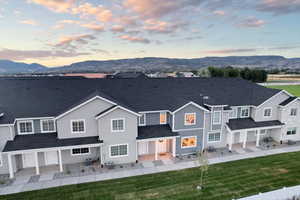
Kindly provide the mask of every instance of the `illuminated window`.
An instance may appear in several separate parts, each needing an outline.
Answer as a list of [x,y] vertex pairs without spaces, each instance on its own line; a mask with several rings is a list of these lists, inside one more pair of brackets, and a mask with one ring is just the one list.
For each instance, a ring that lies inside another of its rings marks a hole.
[[167,122],[167,117],[166,112],[161,112],[160,115],[160,124],[166,124]]
[[190,137],[183,137],[181,140],[181,148],[187,148],[196,147],[197,145],[197,140],[196,136],[192,136]]
[[195,125],[196,123],[196,114],[194,113],[186,113],[185,115],[185,119],[184,124],[187,125]]

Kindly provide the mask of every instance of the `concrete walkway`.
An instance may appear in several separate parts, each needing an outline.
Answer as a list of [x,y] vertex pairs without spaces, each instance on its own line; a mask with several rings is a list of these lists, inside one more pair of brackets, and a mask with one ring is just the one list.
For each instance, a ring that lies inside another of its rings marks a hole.
[[[114,171],[84,176],[63,178],[61,179],[45,180],[41,180],[37,182],[29,183],[25,181],[23,182],[21,181],[9,186],[0,188],[0,195],[9,194],[48,188],[61,186],[65,185],[85,183],[113,179],[142,175],[151,174],[169,171],[185,169],[199,166],[195,161],[185,161],[187,162],[169,163],[159,166],[152,165],[141,169],[128,169],[120,171]],[[295,146],[290,146],[276,149],[259,151],[251,152],[249,153],[237,154],[226,156],[213,158],[209,159],[209,164],[214,164],[233,161],[245,159],[265,156],[283,153],[300,151],[300,146],[299,145]]]
[[284,200],[293,199],[293,197],[299,197],[300,195],[300,186],[295,186],[293,187],[284,188],[277,190],[273,191],[264,193],[262,193],[248,197],[242,198],[238,200],[241,200],[278,200]]

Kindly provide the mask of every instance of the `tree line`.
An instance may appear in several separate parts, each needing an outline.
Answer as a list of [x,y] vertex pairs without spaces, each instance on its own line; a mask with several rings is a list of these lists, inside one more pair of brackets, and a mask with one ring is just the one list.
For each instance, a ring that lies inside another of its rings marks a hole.
[[236,68],[229,66],[228,67],[220,68],[212,67],[208,67],[208,70],[207,68],[210,77],[238,77],[255,82],[266,82],[267,80],[267,71],[260,69],[239,68]]

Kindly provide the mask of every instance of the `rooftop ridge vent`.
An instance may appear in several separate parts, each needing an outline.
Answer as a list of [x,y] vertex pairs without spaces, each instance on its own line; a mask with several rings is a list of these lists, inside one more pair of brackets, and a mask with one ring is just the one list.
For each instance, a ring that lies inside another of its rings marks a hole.
[[209,96],[203,96],[203,99],[207,99],[205,100],[209,99]]

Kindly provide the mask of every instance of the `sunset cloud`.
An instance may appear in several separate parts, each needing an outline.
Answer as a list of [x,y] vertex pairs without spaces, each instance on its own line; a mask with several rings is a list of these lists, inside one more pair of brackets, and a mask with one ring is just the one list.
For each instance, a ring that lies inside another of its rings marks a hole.
[[213,14],[218,16],[222,16],[226,15],[226,12],[222,10],[215,10],[213,13]]
[[88,23],[86,24],[82,24],[79,26],[95,31],[104,31],[105,29],[103,25],[101,25],[94,23]]
[[129,41],[135,43],[142,43],[146,44],[150,43],[150,40],[146,39],[147,38],[138,37],[127,35],[123,35],[119,37],[120,39]]
[[57,47],[63,47],[61,46],[65,47],[71,45],[73,43],[87,44],[89,40],[94,40],[97,38],[90,34],[83,34],[79,35],[65,36],[64,36],[60,38],[58,42],[53,45]]
[[164,21],[157,20],[153,19],[149,19],[145,21],[144,31],[145,30],[146,30],[150,32],[159,33],[170,33],[174,32],[182,26],[185,24],[179,23],[172,23]]
[[75,0],[28,0],[29,3],[33,3],[41,5],[55,12],[69,12],[71,8],[75,5]]
[[34,20],[29,19],[27,20],[23,20],[19,21],[19,23],[24,24],[35,26],[39,25],[37,24],[39,23]]
[[111,29],[112,32],[116,33],[120,33],[125,32],[125,28],[123,26],[119,25],[114,25]]
[[72,9],[72,13],[77,14],[79,14],[83,17],[94,16],[98,21],[105,22],[109,22],[112,18],[113,14],[112,13],[109,9],[104,8],[102,5],[94,6],[91,4],[89,3],[85,3],[80,5],[79,6]]
[[256,8],[258,11],[267,12],[274,13],[272,14],[279,15],[291,13],[300,12],[300,0],[262,0],[261,2],[257,4]]
[[0,56],[2,59],[15,60],[13,61],[30,59],[39,58],[37,59],[42,58],[61,57],[74,57],[84,55],[89,55],[89,53],[82,52],[68,51],[62,51],[40,50],[26,50],[6,49],[0,49]]
[[226,54],[239,53],[243,53],[256,52],[257,50],[258,49],[250,48],[242,48],[240,49],[228,49],[214,50],[202,51],[202,53],[207,54]]
[[241,22],[237,24],[240,27],[254,28],[258,28],[263,26],[267,23],[263,20],[258,19],[255,17],[250,17],[246,19],[241,21]]

